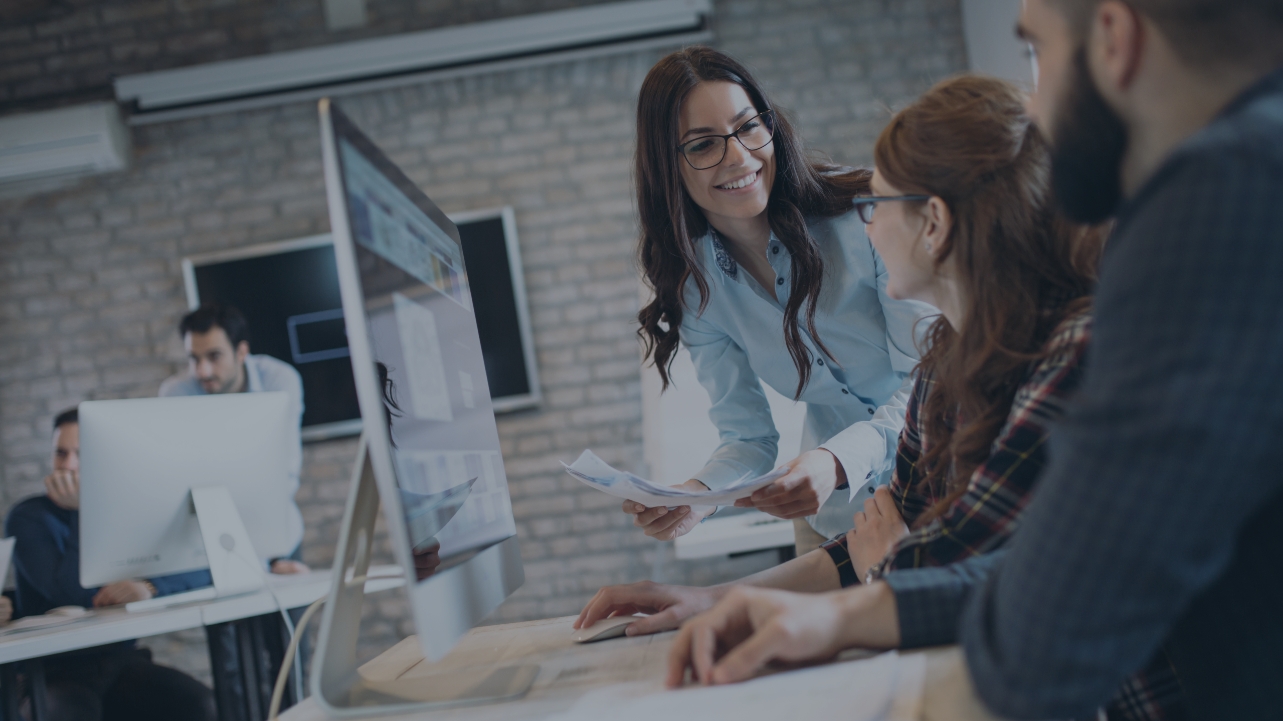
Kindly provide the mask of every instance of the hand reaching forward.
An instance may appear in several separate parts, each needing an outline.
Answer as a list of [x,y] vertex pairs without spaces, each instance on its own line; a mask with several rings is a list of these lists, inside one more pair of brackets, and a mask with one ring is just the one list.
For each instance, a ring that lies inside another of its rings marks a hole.
[[847,549],[859,579],[863,580],[871,567],[881,562],[893,549],[898,541],[910,533],[888,488],[881,486],[875,490],[874,497],[865,501],[865,510],[854,514],[854,527],[847,535]]
[[747,497],[734,502],[736,507],[754,507],[773,516],[786,519],[799,518],[815,514],[838,486],[846,481],[845,472],[833,454],[821,448],[803,454],[786,464],[789,473]]
[[289,559],[275,559],[270,566],[270,573],[280,575],[290,575],[306,573],[310,572],[310,567],[300,561]]
[[696,681],[709,685],[739,682],[753,677],[771,661],[791,663],[828,659],[847,648],[893,648],[899,644],[898,618],[893,594],[884,582],[825,594],[805,594],[741,586],[733,587],[715,607],[685,623],[670,649],[666,686],[674,688],[684,685],[688,668]]
[[129,580],[113,582],[101,588],[93,599],[93,605],[97,608],[119,605],[149,599],[154,596],[153,587],[147,581]]
[[724,589],[676,586],[645,581],[637,583],[602,588],[586,605],[573,625],[577,629],[587,627],[600,620],[615,615],[642,613],[651,614],[629,625],[625,632],[629,636],[651,634],[678,628],[684,620],[710,609],[725,593]]
[[[717,509],[712,506],[647,507],[635,501],[625,500],[622,506],[623,511],[634,516],[634,525],[643,529],[645,535],[660,540],[671,540],[688,533],[707,516]],[[708,491],[708,487],[699,481],[691,479],[675,487],[693,491]]]

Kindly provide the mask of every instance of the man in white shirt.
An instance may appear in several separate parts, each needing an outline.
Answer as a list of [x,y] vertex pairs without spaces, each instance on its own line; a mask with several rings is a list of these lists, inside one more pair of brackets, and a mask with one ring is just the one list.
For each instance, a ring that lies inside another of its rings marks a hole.
[[[300,374],[289,364],[268,355],[251,355],[250,350],[248,325],[243,315],[234,306],[206,303],[183,317],[178,326],[188,358],[188,371],[168,378],[162,383],[158,395],[162,397],[228,393],[281,391],[289,396],[293,411],[301,423],[303,408],[303,389]],[[290,449],[291,459],[292,494],[297,491],[302,462],[301,437],[296,433]],[[299,561],[297,547],[292,558],[272,560],[272,573],[298,573],[307,571],[308,567]],[[298,543],[302,540],[303,530],[301,514],[296,505],[291,517],[282,521],[295,526]]]

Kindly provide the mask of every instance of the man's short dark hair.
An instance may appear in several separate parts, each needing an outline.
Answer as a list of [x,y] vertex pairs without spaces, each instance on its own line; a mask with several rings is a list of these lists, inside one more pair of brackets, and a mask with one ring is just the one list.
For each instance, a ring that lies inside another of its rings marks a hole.
[[207,333],[214,327],[219,327],[225,332],[234,350],[242,341],[249,341],[248,324],[239,310],[232,306],[211,302],[204,304],[182,317],[178,327],[180,338],[184,337],[189,333]]
[[53,421],[53,429],[55,432],[64,425],[71,424],[78,424],[78,407],[73,407],[63,411],[56,415]]
[[[1153,21],[1167,38],[1181,59],[1192,66],[1249,66],[1269,70],[1283,63],[1283,42],[1278,41],[1283,29],[1283,3],[1278,0],[1120,0]],[[1103,0],[1050,0],[1063,10],[1075,32],[1085,32],[1093,11]]]

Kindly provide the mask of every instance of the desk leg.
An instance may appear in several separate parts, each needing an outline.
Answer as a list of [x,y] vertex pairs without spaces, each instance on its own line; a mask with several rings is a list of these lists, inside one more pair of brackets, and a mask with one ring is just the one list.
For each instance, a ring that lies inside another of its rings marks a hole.
[[[257,686],[259,691],[260,705],[265,715],[270,706],[272,693],[289,644],[289,632],[280,614],[269,614],[246,620],[249,627]],[[287,681],[282,699],[281,710],[284,711],[298,702],[298,693],[291,674]]]
[[[219,721],[264,721],[269,710],[271,695],[288,643],[288,632],[277,613],[206,627]],[[282,705],[282,711],[297,702],[297,692],[292,681],[287,686]]]
[[246,691],[240,671],[240,661],[235,622],[206,626],[206,632],[219,721],[252,721],[246,714]]
[[[290,642],[289,630],[279,614],[272,614],[252,619],[258,631],[255,640],[259,644],[257,652],[261,662],[260,668],[264,671],[263,703],[265,708],[269,707],[272,692]],[[298,703],[301,694],[294,681],[294,676],[292,672],[287,678],[281,705],[282,711]],[[307,649],[300,647],[300,661],[305,662],[307,654]],[[296,623],[299,616],[290,610],[292,621]]]
[[[256,638],[258,629],[254,619],[246,619],[236,623],[237,643],[240,661],[242,681],[246,690],[247,717],[256,721],[260,721],[266,718],[268,706],[263,703],[262,680],[262,660],[259,652],[261,645]],[[270,699],[270,685],[268,691]]]
[[42,659],[36,658],[27,662],[29,680],[32,717],[29,721],[47,721],[49,717],[45,668]]
[[17,663],[0,665],[0,699],[2,703],[0,707],[0,717],[5,721],[22,721],[19,714],[20,694],[17,681]]

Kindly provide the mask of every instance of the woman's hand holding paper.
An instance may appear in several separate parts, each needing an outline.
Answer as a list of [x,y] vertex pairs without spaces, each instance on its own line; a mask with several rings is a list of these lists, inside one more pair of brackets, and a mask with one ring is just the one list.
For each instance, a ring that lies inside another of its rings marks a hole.
[[[669,508],[665,506],[648,507],[635,501],[625,500],[622,505],[622,510],[634,516],[634,525],[643,529],[645,535],[661,540],[670,540],[688,533],[706,517],[716,510],[714,506],[692,506],[686,505]],[[704,484],[693,479],[675,487],[686,490],[700,492],[709,490]]]

